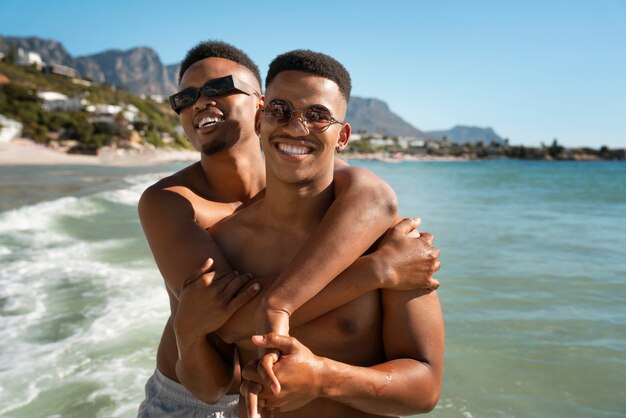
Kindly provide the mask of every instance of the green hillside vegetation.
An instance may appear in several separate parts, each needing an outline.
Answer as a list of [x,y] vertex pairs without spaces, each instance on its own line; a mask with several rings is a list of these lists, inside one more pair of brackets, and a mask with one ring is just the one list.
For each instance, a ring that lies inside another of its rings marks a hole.
[[538,147],[519,145],[510,145],[506,139],[503,143],[493,142],[486,144],[481,141],[461,144],[445,141],[426,140],[420,146],[408,145],[402,145],[397,137],[383,137],[382,139],[392,143],[379,144],[380,138],[369,137],[363,133],[363,139],[350,141],[344,152],[348,158],[357,158],[371,154],[375,154],[386,158],[425,157],[446,158],[451,157],[461,159],[478,160],[487,159],[504,158],[528,160],[624,160],[626,156],[626,149],[611,149],[602,145],[598,150],[586,147],[576,148],[567,148],[558,143],[558,139],[554,139],[550,145],[542,144]]
[[[78,142],[75,152],[95,153],[97,149],[105,145],[122,147],[132,141],[139,145],[147,143],[160,147],[165,145],[164,138],[172,138],[169,146],[189,148],[188,142],[173,129],[178,123],[177,117],[167,104],[141,98],[128,92],[110,85],[94,83],[90,86],[76,84],[70,78],[55,74],[44,74],[36,69],[16,66],[8,62],[0,62],[0,73],[5,75],[11,82],[0,85],[0,113],[23,124],[23,136],[48,145],[55,141],[73,140]],[[65,95],[69,98],[83,99],[92,104],[114,105],[123,106],[132,105],[139,109],[139,116],[130,124],[118,113],[113,124],[92,121],[91,115],[84,110],[70,112],[60,111],[47,111],[42,108],[42,101],[36,94],[45,91],[54,91]]]

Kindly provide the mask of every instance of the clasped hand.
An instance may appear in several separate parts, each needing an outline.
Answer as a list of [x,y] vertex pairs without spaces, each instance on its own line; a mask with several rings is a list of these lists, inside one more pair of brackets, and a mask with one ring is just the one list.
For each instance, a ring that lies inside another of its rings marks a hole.
[[266,416],[279,411],[288,411],[300,408],[320,396],[321,373],[323,369],[323,359],[315,355],[306,347],[293,337],[285,336],[271,333],[265,335],[252,337],[252,342],[260,348],[277,350],[281,356],[274,365],[273,372],[281,384],[280,391],[276,393],[267,385],[268,381],[260,360],[255,360],[247,364],[242,371],[242,383],[239,391],[246,400],[249,418],[259,417],[259,412]]

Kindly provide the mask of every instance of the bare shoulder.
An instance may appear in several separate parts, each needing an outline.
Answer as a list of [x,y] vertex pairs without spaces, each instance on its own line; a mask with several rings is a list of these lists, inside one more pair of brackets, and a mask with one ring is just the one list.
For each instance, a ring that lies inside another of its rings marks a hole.
[[334,176],[335,180],[340,179],[356,180],[365,179],[377,178],[377,176],[370,170],[364,167],[357,166],[353,166],[341,160],[336,160],[334,167]]
[[199,162],[186,167],[179,171],[169,176],[163,178],[147,188],[142,195],[142,199],[156,199],[165,195],[165,192],[172,192],[180,194],[184,194],[191,193],[197,195],[207,194],[208,190],[208,186],[205,181],[202,185],[202,169]]
[[204,176],[200,163],[199,162],[186,167],[178,172],[162,179],[147,188],[143,193],[139,201],[139,216],[142,222],[149,221],[152,217],[162,220],[167,218],[194,219],[202,228],[207,228],[233,211],[233,205],[215,202],[212,197],[212,192]]
[[395,200],[395,194],[389,185],[374,172],[364,167],[356,166],[352,166],[345,164],[342,165],[335,163],[333,178],[335,183],[335,188],[345,188],[367,190],[373,190],[377,189],[384,192],[387,196],[389,198],[393,197]]

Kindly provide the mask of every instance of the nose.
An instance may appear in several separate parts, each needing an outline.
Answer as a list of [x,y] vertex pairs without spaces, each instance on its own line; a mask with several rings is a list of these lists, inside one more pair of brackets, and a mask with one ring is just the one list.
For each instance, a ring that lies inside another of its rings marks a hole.
[[298,110],[294,110],[292,116],[291,121],[290,119],[289,123],[284,127],[290,131],[298,134],[296,136],[308,135],[309,131],[303,111]]
[[200,96],[193,105],[194,110],[198,110],[206,108],[210,103],[216,104],[215,100],[212,97],[204,95],[205,94],[200,94]]

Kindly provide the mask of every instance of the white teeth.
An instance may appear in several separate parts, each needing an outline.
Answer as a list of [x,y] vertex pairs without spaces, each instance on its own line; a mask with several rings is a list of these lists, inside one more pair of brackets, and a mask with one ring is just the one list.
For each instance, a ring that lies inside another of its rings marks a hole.
[[290,155],[301,155],[308,154],[312,151],[310,148],[302,146],[290,145],[282,143],[278,143],[278,148],[283,152]]
[[206,117],[202,119],[201,119],[198,124],[198,127],[201,128],[218,123],[219,121],[220,123],[220,119],[216,117]]

